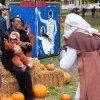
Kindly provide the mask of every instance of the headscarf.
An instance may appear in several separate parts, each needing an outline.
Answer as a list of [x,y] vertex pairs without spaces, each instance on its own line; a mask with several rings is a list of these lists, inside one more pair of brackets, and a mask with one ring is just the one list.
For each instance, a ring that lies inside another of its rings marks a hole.
[[65,22],[64,35],[64,36],[66,39],[74,32],[81,32],[88,35],[92,36],[93,31],[94,32],[98,32],[99,31],[91,27],[91,25],[85,21],[82,17],[76,14],[72,13],[70,15],[69,13],[66,17]]

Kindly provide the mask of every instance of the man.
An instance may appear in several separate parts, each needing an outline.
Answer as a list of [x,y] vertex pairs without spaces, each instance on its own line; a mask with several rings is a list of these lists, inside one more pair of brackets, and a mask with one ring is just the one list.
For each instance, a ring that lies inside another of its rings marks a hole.
[[3,37],[7,29],[7,27],[5,17],[7,14],[7,10],[9,10],[9,7],[6,6],[1,4],[0,2],[0,56],[2,54],[1,49],[1,37]]
[[82,10],[82,17],[85,19],[86,8],[83,7]]
[[[60,61],[60,67],[65,69],[67,70],[71,68],[78,62],[78,69],[79,75],[80,83],[77,89],[76,93],[75,100],[100,100],[100,82],[99,78],[100,74],[100,50],[100,33],[98,31],[98,30],[92,28],[90,24],[89,24],[83,19],[79,15],[73,14],[69,14],[66,16],[65,25],[65,29],[64,33],[66,48],[67,46],[67,51],[63,50],[62,53],[64,52],[64,56],[63,54]],[[99,38],[98,35],[98,33],[99,34]],[[78,58],[78,61],[77,60]]]
[[50,10],[48,13],[49,19],[47,20],[42,19],[41,16],[41,12],[39,10],[38,13],[39,17],[41,22],[45,24],[46,24],[47,28],[47,33],[45,33],[49,36],[48,37],[49,42],[53,45],[50,47],[52,47],[50,51],[52,55],[53,53],[54,55],[54,38],[56,34],[57,30],[56,22],[53,18],[53,12]]
[[[18,52],[17,50],[17,52],[10,49],[11,50],[5,50],[3,40],[2,41],[2,47],[1,49],[3,53],[1,60],[4,67],[4,68],[8,70],[16,76],[17,81],[19,85],[20,91],[21,92],[24,94],[25,98],[25,100],[34,100],[32,89],[32,84],[30,72],[30,68],[25,66],[24,67],[20,67],[20,68],[14,65],[13,61],[12,63],[12,58],[15,54],[20,56],[21,55],[19,50]],[[30,42],[29,38],[25,30],[23,30],[23,23],[21,18],[17,17],[13,19],[11,23],[12,24],[10,28],[8,30],[9,34],[8,32],[8,35],[12,32],[14,31],[19,32],[20,36],[20,40],[23,42]],[[31,51],[32,50],[32,46],[31,45],[27,45],[24,49],[23,47],[23,53],[26,54],[26,53]],[[25,46],[24,43],[20,46],[24,47]],[[4,38],[8,38],[7,36]],[[23,70],[24,68],[24,72]]]
[[96,10],[95,5],[91,10],[92,14],[92,18],[95,18],[95,14]]

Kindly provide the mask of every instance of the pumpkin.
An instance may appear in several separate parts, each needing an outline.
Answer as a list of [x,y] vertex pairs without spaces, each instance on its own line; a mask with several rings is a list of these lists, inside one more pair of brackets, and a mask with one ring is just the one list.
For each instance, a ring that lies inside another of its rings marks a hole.
[[52,71],[55,69],[55,65],[53,64],[47,64],[46,66],[47,70]]
[[11,96],[13,100],[25,100],[25,99],[24,95],[20,92],[16,92],[11,95]]
[[70,95],[66,94],[62,94],[61,96],[61,100],[71,100],[71,99]]
[[70,74],[69,73],[65,73],[65,76],[66,82],[70,82],[72,78]]
[[42,64],[40,64],[40,69],[43,70],[45,69],[45,66]]
[[61,22],[64,22],[64,18],[61,17]]
[[35,97],[37,98],[41,98],[46,96],[47,94],[47,90],[46,86],[45,86],[41,84],[36,84],[32,86],[32,89]]
[[0,98],[0,100],[14,100],[9,96],[11,95],[2,95]]
[[61,23],[61,27],[63,30],[64,26],[64,23]]

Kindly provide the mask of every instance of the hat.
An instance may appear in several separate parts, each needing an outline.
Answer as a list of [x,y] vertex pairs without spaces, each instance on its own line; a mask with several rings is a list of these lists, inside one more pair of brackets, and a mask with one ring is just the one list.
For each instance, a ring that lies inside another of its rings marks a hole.
[[67,39],[71,34],[75,32],[79,32],[92,36],[93,31],[94,32],[98,32],[98,30],[91,27],[91,25],[87,22],[79,15],[72,13],[71,14],[67,14],[65,21],[64,35],[63,36]]
[[8,37],[11,39],[17,39],[19,42],[20,38],[20,34],[17,32],[13,32],[15,31],[11,32],[10,36]]
[[0,10],[9,10],[10,8],[8,6],[2,5],[0,2]]
[[73,13],[69,13],[71,14],[67,14],[65,21],[64,35],[63,36],[67,39],[72,33],[77,32],[81,32],[88,35],[92,36],[92,33],[95,32],[93,31],[98,32],[98,30],[92,28],[90,24],[84,20],[81,16]]

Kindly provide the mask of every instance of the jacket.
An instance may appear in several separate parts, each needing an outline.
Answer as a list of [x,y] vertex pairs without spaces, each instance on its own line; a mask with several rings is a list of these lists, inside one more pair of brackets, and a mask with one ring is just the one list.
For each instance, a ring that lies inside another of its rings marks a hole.
[[7,29],[6,25],[6,21],[0,14],[0,37],[4,35],[4,34]]

